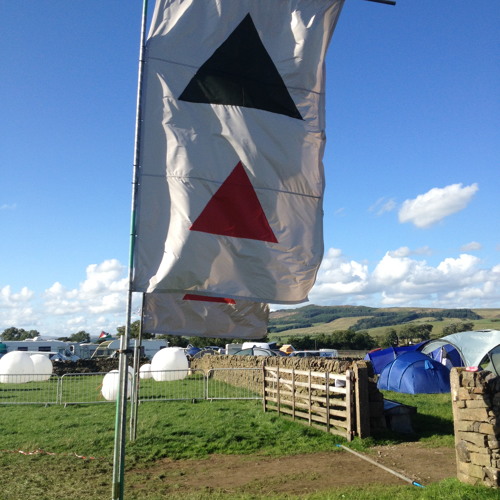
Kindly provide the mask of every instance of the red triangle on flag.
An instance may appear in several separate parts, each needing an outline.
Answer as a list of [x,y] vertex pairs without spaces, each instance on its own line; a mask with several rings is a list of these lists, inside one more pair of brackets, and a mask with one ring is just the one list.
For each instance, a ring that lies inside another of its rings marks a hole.
[[236,304],[235,300],[234,299],[219,297],[205,296],[193,294],[185,294],[183,298],[183,300],[187,300],[202,301],[219,303]]
[[271,228],[253,187],[243,165],[240,161],[207,204],[204,209],[192,225],[191,230],[227,236],[265,241],[274,243],[278,242]]

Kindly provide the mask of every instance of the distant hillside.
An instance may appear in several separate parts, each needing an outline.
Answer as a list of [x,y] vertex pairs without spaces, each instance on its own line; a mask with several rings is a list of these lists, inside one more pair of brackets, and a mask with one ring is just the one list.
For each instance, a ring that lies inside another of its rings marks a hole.
[[[308,305],[300,308],[274,311],[270,314],[269,329],[270,335],[278,336],[291,335],[309,335],[317,333],[324,333],[348,329],[355,331],[367,331],[376,335],[381,334],[381,329],[385,330],[389,327],[395,327],[413,322],[440,323],[445,325],[451,322],[462,321],[473,322],[476,329],[487,328],[500,329],[500,310],[494,309],[449,309],[427,308],[375,308],[363,306],[324,306]],[[435,328],[433,333],[439,333],[440,328]],[[498,321],[498,325],[494,325]]]
[[315,324],[330,323],[341,318],[352,317],[371,317],[378,311],[374,308],[362,306],[323,306],[309,305],[297,309],[289,310],[281,310],[270,313],[269,332],[278,332],[286,330],[311,327]]

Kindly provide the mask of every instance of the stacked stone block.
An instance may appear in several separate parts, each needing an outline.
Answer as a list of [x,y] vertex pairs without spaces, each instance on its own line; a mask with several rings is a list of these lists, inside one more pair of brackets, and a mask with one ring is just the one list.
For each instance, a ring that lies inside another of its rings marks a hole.
[[460,481],[470,484],[479,484],[495,488],[500,488],[500,377],[487,371],[467,371],[463,368],[453,368],[451,374],[451,390],[455,431],[455,440],[457,464],[457,476]]

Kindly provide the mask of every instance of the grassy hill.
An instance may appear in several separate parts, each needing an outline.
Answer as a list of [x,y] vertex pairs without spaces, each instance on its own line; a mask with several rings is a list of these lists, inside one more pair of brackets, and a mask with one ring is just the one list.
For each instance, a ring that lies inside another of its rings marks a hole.
[[465,321],[473,323],[475,330],[484,329],[500,329],[500,309],[449,309],[408,307],[394,308],[375,308],[363,306],[324,306],[309,305],[299,308],[274,311],[270,314],[269,329],[269,336],[272,340],[281,341],[298,336],[321,334],[329,334],[335,331],[350,329],[356,331],[368,332],[372,337],[384,336],[389,328],[399,331],[404,325],[414,323],[424,323],[433,324],[432,337],[438,337],[442,335],[443,328],[452,323]]

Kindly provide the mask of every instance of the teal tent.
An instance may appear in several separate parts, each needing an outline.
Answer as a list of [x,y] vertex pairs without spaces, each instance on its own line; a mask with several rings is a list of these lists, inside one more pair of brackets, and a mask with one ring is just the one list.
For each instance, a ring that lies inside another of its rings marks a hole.
[[480,330],[478,331],[469,331],[456,333],[428,342],[421,350],[422,353],[429,354],[437,349],[450,345],[456,349],[460,356],[465,367],[476,367],[484,369],[500,375],[500,330]]

